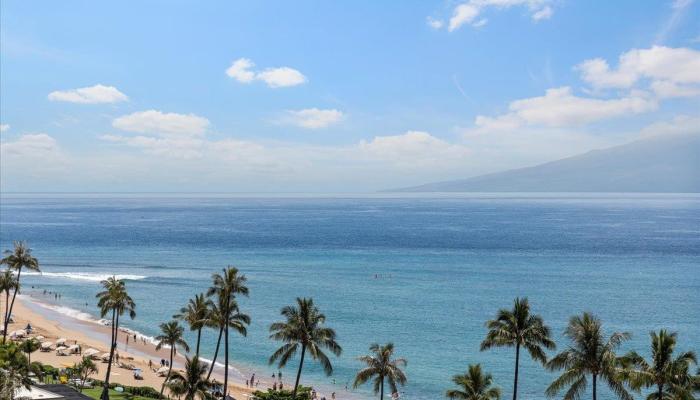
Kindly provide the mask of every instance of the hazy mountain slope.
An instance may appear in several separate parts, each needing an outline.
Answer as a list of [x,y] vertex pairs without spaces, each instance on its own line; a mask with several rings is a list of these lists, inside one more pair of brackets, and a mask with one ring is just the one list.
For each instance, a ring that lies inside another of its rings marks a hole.
[[660,192],[700,192],[700,133],[691,135],[672,135],[649,138],[602,150],[591,151],[583,154],[531,167],[511,170],[466,179],[433,183],[396,190],[408,192]]

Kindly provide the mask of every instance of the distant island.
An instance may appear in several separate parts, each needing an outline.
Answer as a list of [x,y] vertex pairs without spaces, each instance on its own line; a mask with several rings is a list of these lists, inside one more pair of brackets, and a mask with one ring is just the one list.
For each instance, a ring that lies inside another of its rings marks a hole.
[[700,192],[700,132],[693,134],[656,136],[638,140],[630,143],[601,150],[595,150],[582,154],[530,167],[509,170],[465,179],[430,183],[418,186],[389,190],[393,192],[626,192],[695,193]]

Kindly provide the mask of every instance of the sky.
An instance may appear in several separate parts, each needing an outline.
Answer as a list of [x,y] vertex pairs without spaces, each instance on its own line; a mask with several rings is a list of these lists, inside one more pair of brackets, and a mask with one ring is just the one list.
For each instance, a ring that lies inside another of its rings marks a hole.
[[654,135],[700,133],[700,1],[477,0],[335,1],[73,1],[49,2],[1,0],[0,9],[0,187],[3,192],[366,192],[467,177],[541,163]]

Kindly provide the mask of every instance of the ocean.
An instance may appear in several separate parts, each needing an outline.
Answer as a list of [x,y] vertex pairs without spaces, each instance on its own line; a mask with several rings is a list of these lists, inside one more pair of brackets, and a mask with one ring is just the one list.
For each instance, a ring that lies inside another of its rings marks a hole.
[[[344,353],[333,360],[334,374],[327,378],[313,361],[306,364],[301,381],[337,393],[337,398],[369,398],[370,386],[352,390],[352,380],[370,343],[394,342],[398,356],[406,357],[409,384],[401,389],[403,399],[440,399],[452,385],[451,376],[465,371],[469,363],[481,363],[510,398],[515,351],[504,348],[480,353],[479,344],[485,335],[484,322],[519,296],[528,296],[534,312],[541,314],[551,328],[560,350],[568,345],[561,334],[570,316],[589,310],[602,319],[606,333],[624,330],[634,335],[619,352],[633,349],[649,354],[649,330],[664,328],[679,332],[679,350],[700,349],[700,195],[623,194],[575,194],[373,195],[40,195],[4,194],[0,206],[0,248],[11,249],[12,240],[27,240],[41,263],[42,275],[23,274],[24,288],[38,294],[45,289],[62,294],[57,304],[67,314],[98,317],[94,297],[101,279],[115,274],[127,280],[127,288],[137,304],[137,318],[124,324],[150,337],[158,334],[158,324],[169,320],[189,298],[207,289],[213,273],[233,264],[249,278],[250,297],[240,299],[241,309],[253,318],[247,337],[233,336],[230,355],[236,368],[235,379],[241,382],[253,372],[266,378],[279,369],[266,363],[278,344],[268,339],[269,324],[280,319],[279,310],[297,297],[312,297],[338,335]],[[519,391],[520,399],[542,399],[547,386],[555,376],[524,356],[521,361]],[[203,339],[203,354],[211,359],[217,332],[207,331]],[[293,361],[282,373],[288,383],[297,370]],[[600,399],[614,398],[603,387]]]

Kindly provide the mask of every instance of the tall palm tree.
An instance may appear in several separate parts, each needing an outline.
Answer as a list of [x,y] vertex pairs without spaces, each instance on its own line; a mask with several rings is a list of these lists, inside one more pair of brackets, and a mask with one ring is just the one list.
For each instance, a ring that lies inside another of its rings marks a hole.
[[[235,311],[231,308],[232,304],[231,300],[236,298],[237,295],[248,296],[249,290],[246,284],[247,278],[243,275],[238,273],[238,269],[232,266],[229,266],[222,270],[222,274],[216,273],[212,275],[213,284],[207,291],[208,296],[216,295],[218,299],[218,304],[224,306],[221,310],[224,321],[229,321],[231,314]],[[229,323],[224,325],[224,345],[225,367],[223,396],[225,397],[228,389],[229,355]]]
[[198,294],[192,300],[191,298],[186,306],[181,308],[179,313],[173,316],[173,318],[182,320],[187,323],[191,331],[197,331],[197,336],[195,356],[199,356],[201,336],[201,332],[207,321],[211,300],[206,299],[204,294]]
[[601,321],[591,314],[586,312],[581,316],[572,317],[564,333],[572,342],[570,347],[557,355],[548,362],[546,366],[549,370],[564,370],[561,376],[553,381],[545,392],[548,397],[553,397],[565,387],[569,387],[563,400],[577,400],[587,388],[587,374],[592,376],[592,399],[597,400],[597,382],[599,378],[605,381],[613,392],[620,398],[626,400],[631,400],[632,396],[624,388],[620,369],[618,368],[620,361],[615,352],[622,342],[630,338],[631,334],[624,332],[615,332],[606,341],[603,334]]
[[11,269],[9,268],[0,273],[0,295],[5,294],[5,308],[3,314],[3,330],[7,326],[6,322],[8,318],[9,304],[9,297],[11,292],[18,289],[19,285],[17,279]]
[[174,320],[160,325],[161,330],[161,334],[155,338],[158,342],[156,346],[157,351],[166,346],[170,346],[169,365],[168,373],[161,387],[160,396],[162,397],[165,385],[169,379],[172,370],[173,358],[176,352],[176,347],[181,346],[185,351],[189,351],[189,347],[183,338],[184,332],[184,328],[176,321]]
[[685,392],[689,382],[693,382],[694,378],[690,370],[691,364],[697,364],[696,354],[692,351],[681,353],[677,357],[673,357],[677,341],[677,332],[670,333],[663,329],[658,332],[650,332],[651,342],[651,360],[647,361],[633,350],[623,357],[623,364],[635,368],[626,372],[628,381],[633,389],[638,390],[655,386],[656,391],[647,397],[648,400],[656,400],[675,399],[680,392]]
[[324,326],[326,318],[314,304],[312,298],[296,298],[296,306],[287,306],[281,309],[281,315],[285,317],[287,321],[272,323],[269,329],[271,333],[270,338],[286,343],[273,353],[269,360],[269,365],[279,360],[279,368],[283,368],[301,346],[301,355],[292,398],[296,398],[297,391],[305,357],[307,350],[314,360],[319,361],[326,374],[330,376],[333,370],[332,364],[322,349],[327,349],[337,356],[341,354],[342,348],[336,341],[336,334],[334,330]]
[[194,400],[197,398],[203,400],[207,399],[207,391],[212,385],[204,376],[207,370],[206,364],[200,362],[197,355],[193,359],[187,358],[185,365],[184,374],[177,372],[173,372],[167,384],[169,388],[172,392],[184,396],[184,400]]
[[[221,341],[223,332],[227,325],[226,318],[223,314],[223,310],[227,309],[230,310],[228,318],[228,327],[243,336],[247,336],[247,325],[249,325],[251,320],[247,314],[241,313],[239,307],[235,298],[230,298],[228,306],[221,304],[218,305],[211,302],[206,325],[210,327],[218,329],[219,331],[214,357],[210,365],[207,380],[211,375],[218,356]],[[218,299],[224,301],[226,299]]]
[[470,400],[499,400],[501,395],[500,387],[492,387],[493,379],[491,374],[482,372],[480,364],[473,364],[468,366],[468,371],[464,374],[454,375],[452,379],[455,384],[461,388],[446,391],[446,396],[451,399]]
[[23,341],[19,346],[22,351],[27,354],[28,362],[28,366],[31,365],[31,353],[36,352],[40,347],[40,343],[37,339],[33,338],[29,338],[29,339]]
[[124,281],[117,279],[114,276],[100,282],[104,289],[96,295],[101,314],[103,318],[111,312],[112,315],[110,353],[103,389],[100,398],[103,400],[108,400],[109,380],[114,355],[117,345],[119,322],[119,318],[127,312],[131,319],[135,319],[135,303],[132,298],[128,295]]
[[9,270],[14,270],[18,273],[16,279],[17,283],[14,289],[9,308],[5,314],[3,336],[3,343],[6,339],[9,321],[11,316],[16,296],[20,288],[20,281],[21,273],[23,268],[34,271],[40,271],[39,263],[37,259],[32,256],[32,250],[27,246],[26,242],[20,241],[13,241],[14,250],[6,250],[4,258],[0,259],[0,265],[7,265]]
[[355,389],[374,377],[374,382],[373,389],[375,394],[379,393],[381,400],[383,400],[384,390],[384,384],[386,380],[393,394],[398,391],[397,384],[404,386],[407,380],[405,373],[400,369],[408,363],[404,358],[393,358],[394,352],[394,346],[392,342],[382,346],[376,343],[371,345],[369,349],[372,354],[359,357],[360,361],[367,365],[357,373],[353,385]]
[[530,313],[530,306],[527,298],[515,298],[512,310],[500,309],[496,315],[496,319],[487,321],[486,326],[489,330],[481,345],[481,352],[494,347],[515,347],[515,365],[513,391],[513,400],[517,399],[520,351],[521,347],[527,350],[533,359],[542,363],[546,363],[546,355],[543,348],[552,350],[556,347],[554,342],[550,337],[550,328],[544,324],[543,318],[539,315]]

